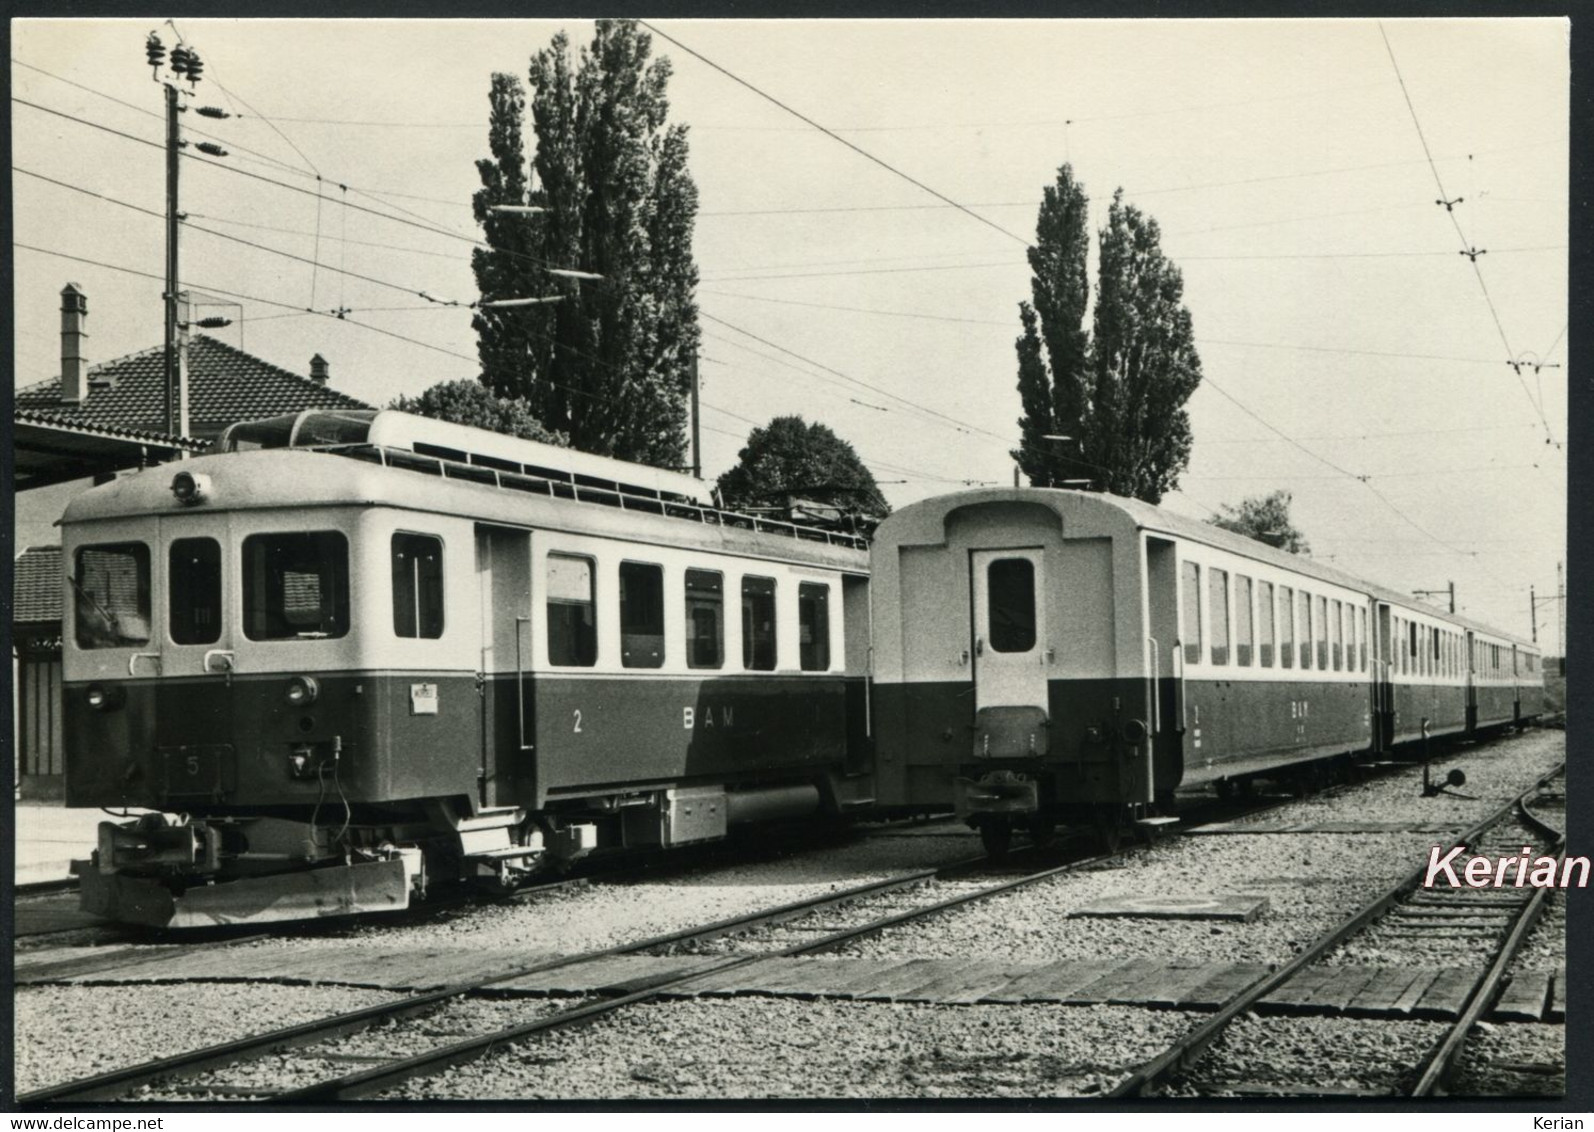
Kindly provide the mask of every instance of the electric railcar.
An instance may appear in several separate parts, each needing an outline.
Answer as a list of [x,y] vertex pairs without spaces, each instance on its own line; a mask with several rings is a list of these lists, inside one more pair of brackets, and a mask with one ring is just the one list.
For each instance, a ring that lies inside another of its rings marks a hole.
[[1543,711],[1543,678],[1538,647],[1314,562],[1131,499],[1046,489],[993,489],[941,496],[900,509],[876,531],[872,552],[876,793],[881,806],[918,808],[954,807],[998,850],[1019,827],[1044,837],[1057,823],[1095,823],[1111,838],[1127,817],[1147,815],[1181,785],[1229,787],[1255,777],[1315,773],[1324,759],[1375,755],[1424,736],[1487,730],[1524,722]]
[[438,875],[507,885],[597,849],[674,845],[723,837],[734,822],[855,810],[871,802],[866,755],[867,549],[856,535],[727,513],[711,505],[695,478],[393,412],[315,412],[233,426],[211,455],[122,478],[73,499],[62,521],[67,580],[64,676],[67,805],[147,809],[150,813],[100,825],[97,852],[78,866],[84,908],[126,922],[186,926],[402,909]]

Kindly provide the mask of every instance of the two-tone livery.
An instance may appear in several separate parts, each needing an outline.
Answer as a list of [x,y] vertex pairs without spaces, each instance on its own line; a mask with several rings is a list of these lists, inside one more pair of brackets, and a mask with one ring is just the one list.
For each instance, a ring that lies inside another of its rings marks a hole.
[[1466,732],[1519,723],[1542,711],[1542,675],[1537,647],[1301,557],[1134,500],[1056,490],[997,489],[942,496],[901,509],[877,530],[873,551],[877,799],[889,806],[953,805],[1000,847],[1021,824],[1041,834],[1060,822],[1093,821],[1110,831],[1125,817],[1169,800],[1175,787],[1214,783],[1221,789],[1257,776],[1315,773],[1325,760],[1387,750],[1430,734]]
[[678,844],[721,837],[738,821],[851,810],[866,803],[867,554],[857,536],[720,512],[693,478],[392,412],[312,413],[233,427],[213,456],[120,479],[74,499],[63,521],[69,593],[64,659],[68,805],[149,808],[137,821],[103,824],[96,859],[81,866],[85,907],[123,919],[178,925],[402,908],[432,873],[506,883],[598,848]]

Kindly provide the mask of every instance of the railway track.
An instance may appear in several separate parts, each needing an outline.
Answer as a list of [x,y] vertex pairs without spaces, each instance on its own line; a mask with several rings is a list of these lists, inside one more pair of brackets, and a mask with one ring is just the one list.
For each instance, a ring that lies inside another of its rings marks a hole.
[[[538,961],[418,995],[45,1088],[18,1096],[18,1104],[31,1105],[117,1099],[140,1090],[168,1091],[177,1096],[297,1103],[324,1103],[372,1096],[411,1079],[429,1076],[466,1063],[508,1043],[561,1028],[580,1025],[766,960],[810,955],[944,911],[1050,879],[1064,873],[1106,864],[1139,848],[1132,846],[1024,870],[1025,860],[1047,856],[1047,850],[1025,846],[999,864],[982,855],[620,946]],[[188,1085],[196,1077],[294,1050],[299,1065],[316,1060],[315,1048],[388,1024],[428,1019],[447,1009],[493,993],[495,985],[613,957],[683,954],[722,937],[752,933],[822,913],[833,918],[845,910],[854,920],[793,942],[695,964],[687,972],[640,978],[628,992],[499,1027],[407,1057],[384,1058],[331,1052],[328,1063],[376,1061],[359,1069],[290,1088],[230,1085],[225,1080]],[[1259,801],[1202,803],[1187,813],[1187,826],[1263,813],[1293,803],[1290,797],[1272,797]],[[950,895],[915,891],[939,884],[962,888]],[[978,880],[979,869],[1003,869],[1001,879]]]
[[[1237,992],[1212,1015],[1129,1075],[1109,1094],[1115,1098],[1144,1097],[1156,1094],[1187,1075],[1199,1075],[1199,1063],[1236,1020],[1320,962],[1343,943],[1406,906],[1405,902],[1421,885],[1427,870],[1423,865],[1319,937],[1289,961]],[[1402,1094],[1413,1096],[1437,1095],[1454,1067],[1473,1026],[1486,1015],[1500,997],[1502,981],[1513,957],[1543,910],[1548,889],[1532,889],[1530,895],[1493,909],[1498,939],[1485,974],[1472,988],[1456,1020],[1416,1067],[1404,1076]],[[1505,839],[1494,832],[1514,817],[1553,842],[1546,855],[1564,856],[1564,834],[1535,817],[1528,806],[1533,797],[1564,772],[1564,764],[1545,774],[1521,794],[1451,841],[1444,852],[1458,845],[1472,847],[1485,856],[1515,853],[1521,844],[1520,836]],[[1335,1091],[1303,1085],[1298,1091],[1269,1089],[1268,1096],[1323,1097]]]
[[[18,1104],[34,1105],[123,1098],[132,1093],[294,1103],[319,1103],[373,1096],[411,1079],[434,1075],[510,1043],[559,1028],[577,1026],[672,992],[677,994],[763,960],[814,954],[868,935],[1072,871],[1108,863],[1131,849],[1049,865],[985,883],[968,881],[967,873],[991,862],[986,857],[968,859],[611,948],[537,961],[410,997],[45,1088],[18,1097]],[[721,937],[750,933],[821,912],[834,913],[848,907],[861,916],[843,926],[750,954],[727,955],[682,973],[640,978],[613,997],[556,1010],[403,1057],[327,1052],[327,1065],[355,1063],[362,1068],[287,1087],[193,1079],[233,1066],[247,1066],[268,1057],[294,1050],[294,1067],[315,1062],[318,1048],[377,1027],[420,1021],[494,994],[494,985],[611,957],[679,954]],[[1294,800],[1274,797],[1263,804],[1203,803],[1188,814],[1187,826],[1268,812]],[[960,879],[964,889],[944,898],[927,892],[901,906],[910,891]],[[1315,947],[1281,974],[1293,973],[1321,951]],[[1247,994],[1223,1009],[1229,1018],[1246,1008],[1238,1002],[1255,1000]],[[1153,1089],[1160,1075],[1133,1076]],[[1269,978],[1256,986],[1258,997],[1277,982]],[[898,906],[879,915],[882,901],[897,901]],[[1008,864],[1016,868],[1026,855],[1018,852]],[[1359,922],[1366,923],[1376,912],[1363,911]]]

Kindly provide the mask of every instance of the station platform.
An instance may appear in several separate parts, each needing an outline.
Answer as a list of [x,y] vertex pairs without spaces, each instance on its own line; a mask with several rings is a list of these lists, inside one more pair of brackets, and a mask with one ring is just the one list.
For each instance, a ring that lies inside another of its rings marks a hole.
[[71,859],[86,859],[96,844],[98,823],[110,818],[98,808],[68,809],[56,803],[14,802],[16,857],[14,883],[21,884],[68,879]]

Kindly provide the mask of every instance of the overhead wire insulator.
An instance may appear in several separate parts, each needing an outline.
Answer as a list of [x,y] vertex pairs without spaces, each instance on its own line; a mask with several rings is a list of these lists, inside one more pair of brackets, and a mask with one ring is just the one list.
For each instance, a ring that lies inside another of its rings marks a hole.
[[226,327],[232,324],[232,319],[219,316],[212,316],[199,319],[194,325],[206,329],[217,329]]
[[227,119],[232,117],[232,115],[220,107],[205,106],[197,108],[197,113],[202,116],[217,119]]
[[149,65],[157,71],[165,61],[166,53],[164,45],[158,35],[152,30],[146,40],[146,54]]
[[228,156],[228,151],[218,145],[208,142],[198,142],[195,147],[201,152],[217,157],[223,157]]
[[185,76],[188,72],[190,63],[190,50],[183,45],[179,44],[172,49],[170,65],[172,72],[179,77]]
[[200,81],[203,71],[203,63],[197,51],[190,49],[189,56],[188,78],[192,88]]

